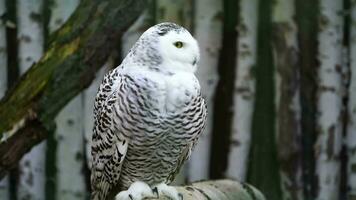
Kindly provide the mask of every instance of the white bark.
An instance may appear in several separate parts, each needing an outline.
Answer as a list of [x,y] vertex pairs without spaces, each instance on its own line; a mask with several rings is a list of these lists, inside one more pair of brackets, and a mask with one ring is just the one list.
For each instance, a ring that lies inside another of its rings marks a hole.
[[18,24],[19,56],[18,58],[21,75],[28,70],[34,62],[35,63],[42,56],[43,50],[44,39],[43,34],[43,26],[40,17],[42,13],[42,0],[17,0],[17,18]]
[[318,71],[318,78],[317,115],[317,122],[318,134],[316,146],[316,171],[318,187],[317,200],[335,200],[339,198],[340,167],[340,163],[339,159],[340,155],[342,135],[341,115],[342,107],[342,97],[341,64],[343,20],[342,11],[343,5],[343,1],[327,0],[320,0],[320,31],[318,36],[319,44],[319,53],[318,57],[320,62],[320,67]]
[[57,171],[57,199],[75,200],[82,199],[86,199],[85,178],[83,173],[84,157],[84,144],[82,135],[83,129],[83,112],[81,94],[75,98],[61,111],[56,119],[57,129],[56,129],[57,151],[56,155]]
[[54,0],[53,2],[53,6],[51,9],[51,18],[49,22],[49,28],[50,32],[52,32],[56,30],[62,26],[67,20],[75,10],[79,3],[79,0]]
[[348,116],[349,117],[347,127],[346,144],[348,156],[348,172],[347,170],[348,183],[347,184],[349,189],[348,192],[348,199],[356,199],[356,150],[356,92],[356,1],[352,1],[351,10],[351,25],[350,29],[351,33],[350,40],[350,60],[351,76],[349,90]]
[[[7,87],[7,57],[6,36],[6,30],[5,23],[0,22],[0,99],[2,98],[6,91]],[[0,181],[0,199],[7,200],[9,199],[9,182],[8,175],[1,180]],[[6,12],[5,1],[6,0],[0,0],[0,16],[1,16]]]
[[234,87],[234,98],[232,131],[230,149],[227,172],[226,173],[227,177],[233,178],[242,181],[246,180],[246,175],[248,164],[248,157],[250,148],[252,117],[254,107],[255,89],[255,78],[252,71],[256,64],[257,27],[258,16],[257,12],[258,4],[258,0],[240,0],[240,7],[239,26],[237,27],[239,31],[239,36],[237,40],[237,46],[238,50],[236,58],[237,58],[236,63],[237,67],[236,71]]
[[[41,0],[17,0],[17,13],[18,29],[19,53],[18,57],[20,70],[21,74],[22,74],[35,62],[42,56],[44,41],[42,24],[39,16],[41,16],[42,2]],[[20,162],[20,167],[19,165],[20,172],[18,190],[18,199],[42,200],[45,199],[45,193],[44,189],[45,177],[45,142],[43,142],[32,149],[29,153],[24,156]]]
[[213,109],[215,89],[218,81],[218,76],[217,69],[219,53],[221,46],[222,24],[222,20],[219,16],[222,11],[222,2],[214,0],[195,0],[195,36],[199,44],[200,50],[200,58],[198,71],[196,73],[202,89],[202,94],[207,101],[208,109],[208,115],[207,124],[204,133],[200,138],[193,152],[188,164],[188,181],[194,181],[208,178],[209,174],[210,147],[211,141],[213,113]]
[[[83,131],[83,110],[82,95],[80,94],[72,100],[59,114],[56,119],[57,128],[55,133],[55,137],[57,141],[56,161],[57,165],[57,177],[56,190],[57,199],[63,199],[74,200],[85,199],[86,195],[85,178],[83,173],[84,149],[84,143],[82,135]],[[70,16],[78,5],[79,1],[77,0],[55,0],[52,8],[51,17],[49,24],[49,30],[52,32],[59,28]]]

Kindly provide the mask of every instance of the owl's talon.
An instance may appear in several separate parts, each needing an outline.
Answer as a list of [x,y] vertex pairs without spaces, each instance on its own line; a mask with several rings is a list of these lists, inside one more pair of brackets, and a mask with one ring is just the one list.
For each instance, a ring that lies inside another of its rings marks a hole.
[[180,193],[178,193],[178,197],[179,195],[180,200],[183,200],[183,195]]
[[115,196],[115,200],[141,200],[147,197],[149,197],[154,198],[155,196],[153,193],[153,191],[147,184],[143,182],[138,181],[131,184],[131,186],[126,191],[122,191]]
[[159,196],[163,195],[168,197],[173,200],[181,200],[183,199],[183,195],[179,193],[178,192],[174,187],[166,185],[165,183],[163,183],[156,185],[155,188],[157,191]]
[[130,200],[134,200],[131,194],[127,195],[129,196]]
[[155,194],[157,199],[159,198],[159,193],[157,187],[154,187],[152,190],[153,194]]

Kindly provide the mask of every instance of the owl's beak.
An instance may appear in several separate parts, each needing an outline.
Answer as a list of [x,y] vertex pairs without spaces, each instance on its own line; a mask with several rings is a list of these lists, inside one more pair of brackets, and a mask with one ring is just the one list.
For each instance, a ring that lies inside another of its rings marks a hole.
[[193,66],[197,64],[197,58],[195,57],[192,64]]

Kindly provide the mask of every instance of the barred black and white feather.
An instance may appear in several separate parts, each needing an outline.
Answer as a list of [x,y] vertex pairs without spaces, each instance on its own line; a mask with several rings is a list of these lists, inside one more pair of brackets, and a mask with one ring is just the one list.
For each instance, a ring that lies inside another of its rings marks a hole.
[[[174,178],[182,165],[189,157],[193,148],[205,126],[207,111],[205,102],[201,95],[199,83],[194,74],[199,58],[199,51],[196,41],[187,30],[173,23],[163,23],[152,27],[143,34],[126,57],[121,65],[108,73],[101,84],[95,101],[94,112],[95,118],[92,141],[92,170],[91,179],[93,200],[99,200],[110,199],[118,191],[126,190],[134,181],[143,181],[150,185],[161,183],[170,183]],[[178,48],[173,44],[181,41],[185,46]]]

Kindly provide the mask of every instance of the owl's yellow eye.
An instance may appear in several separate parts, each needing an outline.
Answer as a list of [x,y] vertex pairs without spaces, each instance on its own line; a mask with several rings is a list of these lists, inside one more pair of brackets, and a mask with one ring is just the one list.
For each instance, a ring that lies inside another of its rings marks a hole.
[[179,41],[178,41],[174,43],[174,46],[178,48],[182,48],[183,47],[183,43]]

